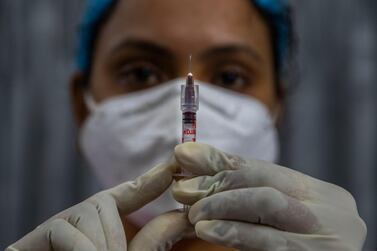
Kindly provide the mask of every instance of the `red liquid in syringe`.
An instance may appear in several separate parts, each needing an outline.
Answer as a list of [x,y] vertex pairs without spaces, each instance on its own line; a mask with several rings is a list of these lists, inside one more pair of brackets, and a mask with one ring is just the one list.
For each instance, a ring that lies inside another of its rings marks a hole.
[[183,112],[182,117],[183,115],[182,132],[182,143],[189,142],[196,142],[196,113],[194,112]]

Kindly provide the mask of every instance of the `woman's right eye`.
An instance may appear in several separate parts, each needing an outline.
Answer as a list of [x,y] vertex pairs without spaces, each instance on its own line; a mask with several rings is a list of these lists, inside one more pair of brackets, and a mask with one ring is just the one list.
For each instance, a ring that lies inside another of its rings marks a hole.
[[165,77],[159,68],[154,65],[150,63],[144,62],[140,62],[136,63],[130,63],[125,65],[121,68],[117,77],[117,81],[119,84],[131,89],[135,89],[135,90],[148,88],[162,83],[164,81]]

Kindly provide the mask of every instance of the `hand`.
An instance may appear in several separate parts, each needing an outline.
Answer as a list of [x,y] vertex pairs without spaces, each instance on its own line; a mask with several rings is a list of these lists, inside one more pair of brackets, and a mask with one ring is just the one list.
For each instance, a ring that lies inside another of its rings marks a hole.
[[[53,217],[20,240],[6,249],[6,251],[19,251],[23,250],[38,251],[100,251],[105,250],[116,251],[127,250],[127,245],[126,238],[121,218],[140,208],[160,195],[170,186],[175,168],[174,164],[164,164],[156,167],[134,181],[125,183],[114,188],[101,192]],[[162,247],[170,248],[185,232],[191,226],[179,212],[172,212],[157,218],[145,226],[130,243],[129,250],[164,250]],[[145,235],[150,233],[150,237]]]
[[181,180],[173,185],[173,195],[179,202],[192,205],[189,214],[189,221],[195,225],[196,234],[200,238],[213,243],[242,250],[264,250],[268,251],[283,250],[337,250],[341,251],[350,250],[361,250],[366,236],[366,227],[357,210],[356,204],[352,196],[345,190],[335,185],[321,181],[284,167],[261,161],[253,160],[246,160],[222,152],[207,145],[195,143],[188,143],[176,147],[175,158],[180,167],[198,176],[188,180]]

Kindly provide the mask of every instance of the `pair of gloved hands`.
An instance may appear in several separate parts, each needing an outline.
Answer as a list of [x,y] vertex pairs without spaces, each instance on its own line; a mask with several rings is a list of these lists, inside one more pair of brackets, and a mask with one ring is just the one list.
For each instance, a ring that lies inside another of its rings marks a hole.
[[[97,194],[83,202],[56,215],[7,249],[7,251],[19,250],[44,251],[75,251],[84,250],[93,251],[108,250],[112,251],[129,250],[168,250],[179,240],[195,232],[197,237],[213,243],[242,250],[264,250],[268,251],[283,250],[361,250],[366,236],[366,225],[359,216],[355,202],[352,196],[342,188],[310,177],[295,171],[263,161],[247,160],[221,152],[207,145],[195,143],[187,143],[176,147],[174,157],[170,163],[159,165],[135,180]],[[191,179],[178,181],[173,184],[172,191],[177,201],[191,206],[188,216],[180,212],[172,212],[159,216],[143,227],[130,243],[128,247],[121,219],[159,196],[170,186],[177,168],[183,168],[197,176]]]

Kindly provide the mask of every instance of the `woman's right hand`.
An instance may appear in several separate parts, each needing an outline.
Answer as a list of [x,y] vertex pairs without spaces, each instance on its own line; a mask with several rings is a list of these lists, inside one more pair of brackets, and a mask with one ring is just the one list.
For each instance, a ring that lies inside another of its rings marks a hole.
[[[7,248],[6,251],[19,251],[23,250],[38,251],[98,251],[102,250],[121,251],[127,250],[127,241],[121,219],[136,210],[155,199],[160,195],[169,187],[172,182],[176,166],[170,163],[157,166],[134,181],[127,182],[111,189],[103,191],[76,205],[62,212],[51,218],[21,239]],[[179,239],[186,230],[189,232],[191,228],[186,216],[178,212],[172,212],[156,218],[144,227],[130,243],[129,250],[161,250],[161,246],[168,250]]]

